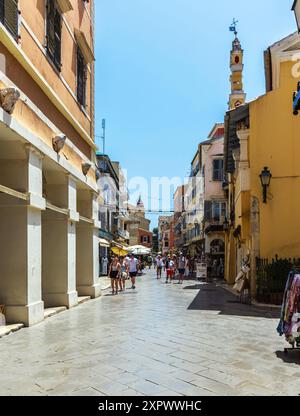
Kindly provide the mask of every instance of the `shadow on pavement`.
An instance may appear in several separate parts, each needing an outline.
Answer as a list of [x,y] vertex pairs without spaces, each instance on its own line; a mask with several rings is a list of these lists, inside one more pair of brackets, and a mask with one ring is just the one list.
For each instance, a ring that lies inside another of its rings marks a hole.
[[212,283],[204,284],[199,283],[195,285],[185,287],[185,290],[194,289],[199,289],[199,292],[188,308],[188,310],[218,311],[220,315],[228,315],[248,317],[260,317],[270,319],[279,319],[280,311],[274,310],[267,308],[256,307],[238,302],[237,297]]
[[277,357],[286,363],[292,363],[300,365],[300,351],[298,350],[294,350],[296,351],[289,351],[288,354],[285,354],[284,351],[276,351],[275,353]]

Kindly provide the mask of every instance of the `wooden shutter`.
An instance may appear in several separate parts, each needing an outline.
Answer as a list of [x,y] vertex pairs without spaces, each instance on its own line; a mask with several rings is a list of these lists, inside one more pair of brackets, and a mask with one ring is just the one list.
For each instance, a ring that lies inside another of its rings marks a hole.
[[60,70],[61,68],[61,30],[62,24],[60,12],[56,9],[55,11],[54,24],[55,43],[55,47],[54,62],[58,69]]
[[77,98],[79,103],[83,106],[85,106],[86,102],[86,66],[83,55],[80,50],[81,49],[77,48]]
[[4,23],[4,0],[0,0],[0,19],[1,23],[5,24]]
[[47,51],[49,56],[59,71],[61,69],[61,16],[59,11],[56,6],[55,0],[48,0],[47,3]]
[[1,19],[5,26],[13,36],[16,40],[18,37],[18,18],[19,14],[18,9],[18,0],[5,0],[4,3],[4,8],[2,2],[4,1],[1,2],[0,7],[1,9],[0,14],[2,13]]
[[204,204],[204,211],[205,221],[207,222],[211,221],[212,217],[212,202],[210,201],[205,201]]
[[47,49],[48,53],[52,60],[53,60],[55,53],[55,34],[54,25],[55,7],[54,0],[48,0],[47,3]]
[[223,180],[223,160],[221,159],[217,159],[213,161],[213,180],[215,181],[219,181]]

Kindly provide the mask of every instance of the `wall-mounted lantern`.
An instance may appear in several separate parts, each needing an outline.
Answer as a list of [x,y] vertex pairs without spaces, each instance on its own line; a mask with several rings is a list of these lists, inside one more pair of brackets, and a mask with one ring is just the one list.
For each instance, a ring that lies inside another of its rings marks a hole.
[[259,174],[260,178],[263,189],[263,203],[267,203],[267,190],[270,185],[272,175],[270,171],[267,167],[264,167],[264,168],[260,175]]
[[87,162],[85,163],[86,162],[82,163],[82,171],[85,176],[87,176],[88,173],[92,166],[90,163]]
[[0,90],[0,104],[1,106],[7,113],[12,114],[14,110],[16,104],[20,97],[20,93],[18,89],[14,87],[9,87]]
[[298,32],[300,32],[300,0],[294,0],[293,6],[292,7],[292,11],[294,11],[295,16],[297,24]]
[[52,139],[52,144],[53,148],[57,154],[58,153],[63,149],[63,148],[65,144],[66,140],[66,136],[62,134],[60,134]]

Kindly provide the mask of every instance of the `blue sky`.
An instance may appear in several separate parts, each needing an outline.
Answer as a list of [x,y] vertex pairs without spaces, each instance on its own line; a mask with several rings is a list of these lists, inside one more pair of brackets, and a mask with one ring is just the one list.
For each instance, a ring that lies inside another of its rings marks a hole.
[[[101,119],[106,117],[107,129],[106,151],[113,160],[118,160],[128,171],[128,178],[142,176],[149,180],[152,176],[184,177],[187,173],[198,143],[206,138],[214,123],[223,120],[230,90],[229,79],[229,56],[233,34],[228,30],[234,16],[238,21],[239,37],[245,52],[244,86],[248,101],[264,93],[263,51],[270,45],[296,30],[294,16],[291,10],[292,0],[253,0],[249,1],[231,0],[96,0],[96,134],[101,135]],[[151,215],[154,225],[157,219],[157,215]],[[102,148],[101,139],[96,139],[98,146]]]

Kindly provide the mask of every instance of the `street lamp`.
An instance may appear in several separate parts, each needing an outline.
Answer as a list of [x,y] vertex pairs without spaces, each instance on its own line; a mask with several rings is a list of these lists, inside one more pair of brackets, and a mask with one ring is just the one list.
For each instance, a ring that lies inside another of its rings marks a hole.
[[259,174],[260,178],[263,189],[263,203],[267,203],[267,190],[270,185],[270,180],[271,182],[272,175],[270,171],[267,167],[264,167],[264,168],[260,175]]
[[293,6],[292,7],[292,11],[294,11],[295,16],[297,24],[298,30],[299,33],[300,31],[300,1],[298,0],[294,0]]

